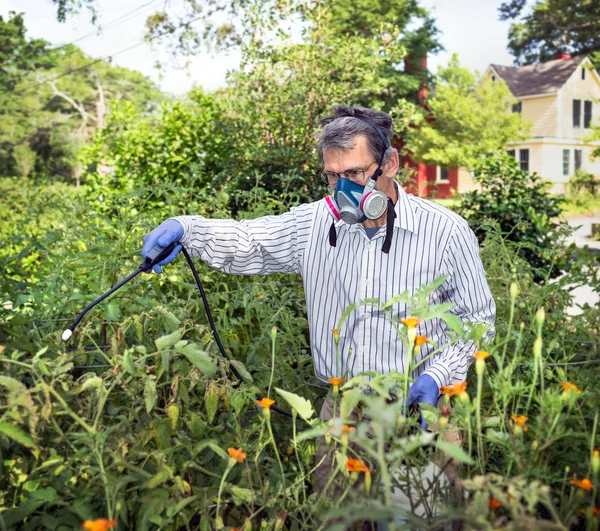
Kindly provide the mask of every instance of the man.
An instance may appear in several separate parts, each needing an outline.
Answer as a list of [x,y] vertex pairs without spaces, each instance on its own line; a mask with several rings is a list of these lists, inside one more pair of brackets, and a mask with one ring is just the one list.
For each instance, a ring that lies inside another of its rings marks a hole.
[[[333,195],[320,201],[291,208],[286,214],[247,221],[211,220],[198,216],[181,216],[167,220],[144,238],[143,256],[157,244],[164,247],[178,240],[194,255],[219,270],[236,274],[298,273],[302,275],[306,299],[311,348],[316,376],[324,382],[333,377],[354,376],[363,371],[404,372],[406,361],[405,349],[387,315],[370,306],[360,306],[353,311],[339,331],[338,360],[332,332],[345,309],[351,304],[367,298],[376,298],[383,302],[407,290],[411,292],[445,274],[448,280],[431,295],[431,304],[454,302],[453,312],[465,322],[482,322],[489,325],[487,337],[493,337],[495,308],[479,255],[477,240],[465,221],[458,215],[432,202],[407,194],[394,180],[400,165],[398,152],[389,143],[393,135],[391,117],[385,113],[359,107],[336,107],[334,115],[321,120],[323,127],[318,143],[318,156]],[[410,400],[436,405],[442,386],[464,381],[476,347],[472,341],[451,344],[423,362],[413,374],[415,381],[410,390]],[[418,354],[420,360],[431,354],[435,344],[447,345],[445,322],[440,319],[431,319],[417,325],[417,334],[427,336],[432,343],[423,345]],[[398,303],[394,308],[395,317],[410,316],[410,308]],[[331,403],[323,406],[322,417],[331,417]],[[169,264],[179,251],[178,247],[161,265]]]

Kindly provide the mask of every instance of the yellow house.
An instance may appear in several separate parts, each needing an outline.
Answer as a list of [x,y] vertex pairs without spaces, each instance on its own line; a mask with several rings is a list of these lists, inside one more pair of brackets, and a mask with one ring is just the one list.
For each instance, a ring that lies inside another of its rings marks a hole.
[[593,161],[590,157],[592,150],[600,146],[600,142],[591,142],[584,140],[591,134],[591,126],[600,124],[600,76],[591,66],[590,60],[585,56],[573,56],[562,54],[551,61],[520,67],[510,67],[491,64],[485,72],[493,81],[503,80],[518,101],[512,108],[512,112],[521,112],[524,118],[533,122],[532,137],[524,141],[511,143],[506,146],[508,152],[519,162],[522,169],[538,173],[553,184],[551,191],[563,194],[565,185],[578,168],[600,177],[600,158]]

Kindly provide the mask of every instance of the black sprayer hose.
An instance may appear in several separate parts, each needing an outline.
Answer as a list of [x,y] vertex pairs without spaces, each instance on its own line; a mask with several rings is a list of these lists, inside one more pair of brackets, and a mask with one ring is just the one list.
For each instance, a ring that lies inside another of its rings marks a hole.
[[[188,252],[182,244],[181,250],[191,270],[201,295],[209,323],[214,339],[221,354],[230,362],[229,365],[233,373],[240,382],[245,383],[244,379],[231,362],[231,359],[227,353],[222,343],[214,322],[204,288],[191,258]],[[293,417],[290,413],[273,405],[271,409],[287,417]],[[256,398],[260,398],[259,394]]]

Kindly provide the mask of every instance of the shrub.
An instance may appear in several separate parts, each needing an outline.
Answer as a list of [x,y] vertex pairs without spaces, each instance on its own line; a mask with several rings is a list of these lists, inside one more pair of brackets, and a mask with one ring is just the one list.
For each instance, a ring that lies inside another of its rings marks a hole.
[[515,160],[505,154],[494,154],[482,160],[475,168],[475,179],[481,189],[468,192],[462,196],[458,211],[469,223],[482,243],[487,233],[485,222],[489,220],[495,222],[508,240],[520,244],[519,254],[535,269],[536,281],[544,281],[557,276],[568,267],[568,257],[561,245],[569,229],[566,223],[556,222],[555,218],[561,214],[562,199],[551,195],[538,174],[521,170]]

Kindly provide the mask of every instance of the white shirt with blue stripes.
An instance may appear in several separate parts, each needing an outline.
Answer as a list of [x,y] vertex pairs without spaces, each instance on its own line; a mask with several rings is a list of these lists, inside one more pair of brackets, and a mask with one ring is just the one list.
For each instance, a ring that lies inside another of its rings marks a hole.
[[[446,274],[447,280],[430,295],[430,304],[455,303],[451,312],[464,322],[488,324],[489,328],[484,337],[488,340],[494,337],[495,305],[483,269],[476,237],[463,218],[436,203],[408,194],[398,186],[399,196],[395,206],[394,232],[389,254],[381,252],[386,232],[385,226],[370,240],[361,224],[349,225],[341,221],[336,221],[337,245],[332,247],[329,241],[329,231],[332,221],[324,200],[298,206],[281,215],[241,221],[208,219],[201,216],[180,216],[175,218],[185,227],[182,243],[190,253],[216,269],[233,274],[299,273],[303,279],[310,336],[310,343],[316,376],[324,381],[333,376],[354,376],[363,371],[386,373],[393,371],[404,372],[406,361],[405,348],[390,320],[377,306],[359,305],[349,316],[339,332],[339,375],[336,370],[336,349],[332,332],[345,309],[352,304],[368,298],[378,298],[381,304],[406,290],[410,293]],[[434,343],[421,346],[416,362],[428,356],[436,346],[443,348],[418,366],[413,376],[428,373],[440,387],[465,380],[476,346],[473,341],[448,342],[443,319],[436,318],[419,323],[416,334],[426,336]],[[404,303],[393,306],[393,315],[400,319],[410,315],[410,309]]]

